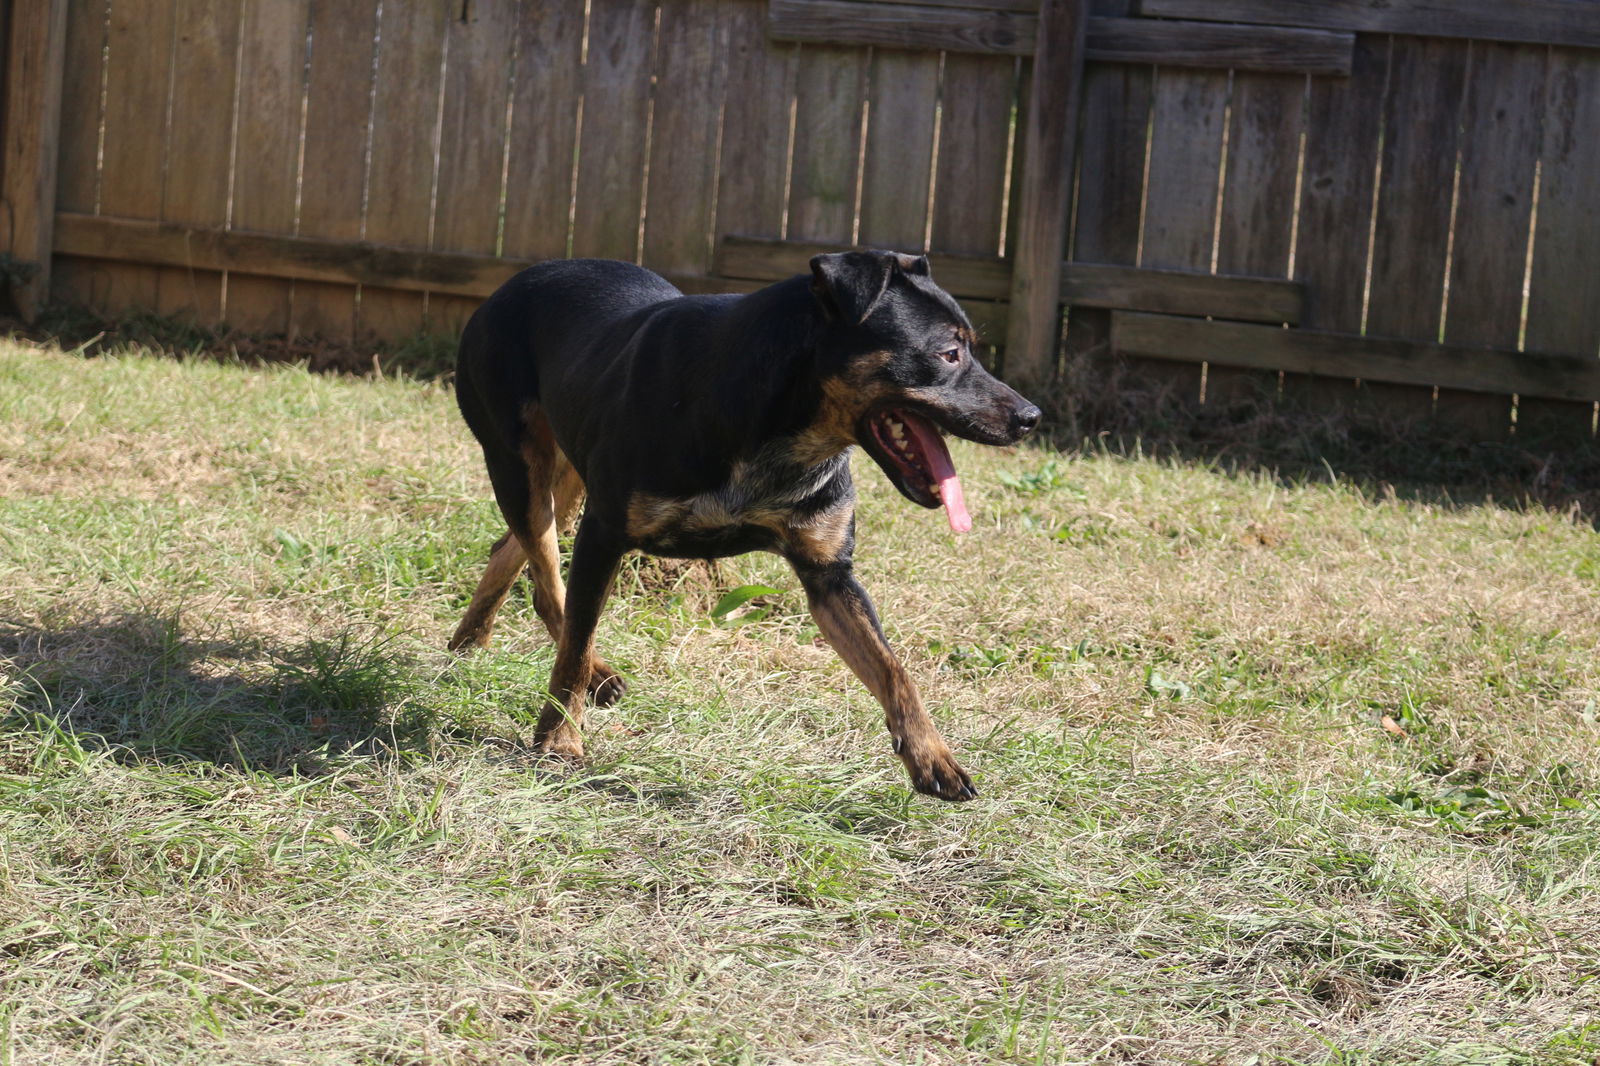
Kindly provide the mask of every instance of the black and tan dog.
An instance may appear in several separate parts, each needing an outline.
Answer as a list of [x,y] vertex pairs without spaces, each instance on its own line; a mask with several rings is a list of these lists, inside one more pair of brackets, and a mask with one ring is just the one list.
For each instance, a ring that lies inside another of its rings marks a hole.
[[[971,527],[941,430],[985,444],[1014,444],[1036,426],[1040,410],[987,372],[972,355],[973,329],[955,301],[932,281],[927,259],[884,252],[847,252],[814,257],[811,277],[799,276],[748,295],[685,296],[658,275],[628,263],[594,260],[552,261],[530,268],[507,282],[470,319],[461,341],[456,392],[465,419],[482,447],[499,507],[508,524],[450,647],[464,649],[487,644],[496,613],[525,564],[532,571],[537,612],[559,647],[536,740],[543,751],[581,757],[585,697],[609,704],[625,689],[621,678],[593,650],[595,626],[622,556],[632,549],[670,557],[716,558],[760,549],[782,554],[797,571],[819,630],[884,707],[893,745],[917,790],[952,801],[973,798],[978,792],[931,720],[910,677],[888,647],[866,593],[852,574],[855,494],[848,461],[850,446],[860,444],[906,498],[931,509],[943,503],[953,530]],[[563,588],[556,537],[588,492]]]

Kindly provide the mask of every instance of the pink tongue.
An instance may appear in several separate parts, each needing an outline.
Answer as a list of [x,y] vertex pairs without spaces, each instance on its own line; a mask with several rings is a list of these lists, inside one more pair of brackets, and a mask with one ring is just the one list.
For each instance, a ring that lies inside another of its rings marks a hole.
[[922,417],[904,411],[899,417],[912,433],[938,484],[938,491],[944,506],[950,527],[954,533],[963,533],[972,529],[972,520],[965,506],[962,488],[946,445],[936,429]]

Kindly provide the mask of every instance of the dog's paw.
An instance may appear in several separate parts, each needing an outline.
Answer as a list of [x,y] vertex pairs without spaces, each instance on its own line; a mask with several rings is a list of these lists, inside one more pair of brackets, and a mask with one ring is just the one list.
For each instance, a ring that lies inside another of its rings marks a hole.
[[575,730],[559,728],[535,738],[534,747],[538,754],[577,762],[584,758],[584,748],[582,740]]
[[598,659],[592,666],[588,687],[589,698],[595,706],[604,707],[614,705],[627,691],[627,683],[621,675]]
[[936,747],[914,752],[909,745],[902,745],[898,754],[904,763],[916,791],[948,801],[963,802],[977,798],[979,793],[970,776],[958,763],[949,748],[941,743]]

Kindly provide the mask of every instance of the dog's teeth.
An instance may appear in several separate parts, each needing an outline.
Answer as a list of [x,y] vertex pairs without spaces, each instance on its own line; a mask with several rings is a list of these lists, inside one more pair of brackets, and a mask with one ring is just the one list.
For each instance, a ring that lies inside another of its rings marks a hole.
[[891,421],[889,424],[889,430],[891,437],[897,441],[902,441],[904,437],[904,431],[905,427],[900,422]]

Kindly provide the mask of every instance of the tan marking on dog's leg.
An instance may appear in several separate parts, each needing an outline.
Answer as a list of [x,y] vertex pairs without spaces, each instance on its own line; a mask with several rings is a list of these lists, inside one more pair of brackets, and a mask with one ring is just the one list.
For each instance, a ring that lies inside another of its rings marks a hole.
[[582,732],[587,693],[593,685],[594,653],[593,634],[581,644],[560,648],[552,671],[550,683],[551,699],[541,714],[536,733],[536,743],[541,751],[580,759],[583,754]]
[[807,586],[811,612],[825,638],[883,707],[895,752],[901,758],[917,791],[943,799],[958,801],[974,798],[978,792],[926,711],[913,680],[885,642],[870,613],[870,605],[859,585],[852,579],[844,584]]
[[[560,569],[558,530],[563,507],[574,512],[583,494],[583,483],[550,434],[547,420],[540,411],[536,420],[529,417],[529,439],[522,452],[529,468],[530,501],[527,522],[527,540],[523,543],[534,588],[534,606],[549,636],[559,646],[564,623],[566,592]],[[616,702],[627,688],[620,675],[591,651],[592,658],[588,675],[588,689],[597,705],[605,706]]]
[[580,476],[565,455],[558,450],[558,468],[554,481],[554,507],[556,526],[559,533],[570,535],[576,529],[576,518],[585,496],[585,486]]
[[518,539],[508,530],[492,548],[489,561],[462,621],[447,646],[450,650],[464,652],[487,646],[491,637],[496,616],[527,562],[527,554]]
[[581,734],[587,692],[596,688],[594,636],[599,616],[609,595],[622,554],[599,525],[591,525],[588,517],[577,535],[572,564],[572,595],[549,686],[550,696],[539,718],[535,742],[541,751],[577,758],[583,754]]

